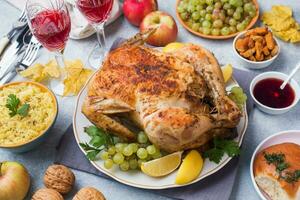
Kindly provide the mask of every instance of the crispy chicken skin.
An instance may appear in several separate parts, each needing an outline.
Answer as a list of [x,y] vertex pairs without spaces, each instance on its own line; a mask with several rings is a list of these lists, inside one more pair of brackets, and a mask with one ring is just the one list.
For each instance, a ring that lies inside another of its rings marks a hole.
[[116,116],[125,116],[146,132],[151,142],[166,151],[170,152],[199,147],[205,144],[216,134],[222,135],[222,131],[227,132],[228,128],[236,127],[241,116],[241,112],[234,102],[230,100],[226,94],[223,77],[217,61],[211,53],[202,47],[190,44],[181,49],[167,54],[142,45],[125,44],[109,53],[101,68],[91,80],[88,89],[88,94],[81,110],[92,123],[130,141],[135,140],[136,135],[126,126],[120,120],[116,120]]

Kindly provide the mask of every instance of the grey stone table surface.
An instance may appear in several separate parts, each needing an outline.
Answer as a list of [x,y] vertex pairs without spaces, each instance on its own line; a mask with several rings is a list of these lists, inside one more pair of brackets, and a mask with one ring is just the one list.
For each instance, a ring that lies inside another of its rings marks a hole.
[[[256,107],[249,116],[249,126],[244,140],[239,169],[230,200],[255,200],[259,198],[254,189],[251,182],[249,170],[249,164],[252,153],[257,145],[265,138],[277,132],[285,130],[294,129],[300,130],[300,104],[288,113],[278,116],[273,116],[262,113]],[[39,188],[43,187],[42,177],[45,170],[53,162],[55,154],[55,148],[64,132],[71,123],[74,107],[75,97],[59,98],[59,113],[57,121],[51,132],[51,135],[45,143],[38,148],[30,152],[22,154],[14,154],[0,149],[0,161],[7,160],[18,161],[24,164],[28,169],[32,178],[32,186],[30,191],[30,195]],[[150,192],[137,189],[112,181],[82,172],[74,170],[76,177],[76,187],[73,191],[84,186],[93,186],[101,190],[108,199],[115,200],[125,199],[136,200],[140,199],[147,200],[154,199],[158,200],[167,198],[154,195]],[[235,68],[244,68],[237,61],[232,49],[232,39],[216,41],[199,38],[191,34],[187,31],[178,23],[179,30],[178,41],[198,43],[213,51],[220,63],[232,63]],[[291,71],[300,60],[300,45],[291,44],[280,41],[281,49],[281,53],[276,61],[270,67],[256,72],[271,71],[279,71],[287,73]],[[65,52],[65,57],[70,59],[75,58],[79,58],[86,62],[86,55],[94,45],[96,41],[95,36],[78,41],[69,40]],[[138,29],[132,26],[122,17],[105,29],[109,46],[116,37],[128,37],[136,33]],[[3,0],[0,0],[0,19],[1,23],[0,30],[0,35],[4,35],[7,31],[13,22],[21,12]],[[298,0],[271,0],[273,1],[259,0],[260,12],[271,9],[271,5],[280,4],[288,5],[293,8],[295,18],[300,22],[300,4]],[[175,0],[159,0],[159,6],[161,10],[169,12],[175,17]],[[44,49],[40,53],[37,62],[44,62],[52,56]],[[298,72],[295,78],[299,83],[300,80],[300,73]],[[72,199],[72,193],[65,199]],[[21,80],[19,76],[14,80]]]

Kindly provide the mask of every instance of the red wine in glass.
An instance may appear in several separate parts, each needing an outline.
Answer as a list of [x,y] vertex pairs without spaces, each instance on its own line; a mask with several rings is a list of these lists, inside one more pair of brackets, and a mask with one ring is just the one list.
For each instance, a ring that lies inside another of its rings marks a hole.
[[111,11],[113,4],[113,0],[77,0],[77,6],[80,11],[87,19],[89,21],[92,23],[101,23],[105,21],[108,17]]
[[41,44],[49,50],[52,51],[59,51],[63,50],[66,44],[69,34],[71,27],[71,23],[69,15],[65,10],[46,9],[39,12],[31,19],[31,24],[33,33],[37,39],[41,42]]

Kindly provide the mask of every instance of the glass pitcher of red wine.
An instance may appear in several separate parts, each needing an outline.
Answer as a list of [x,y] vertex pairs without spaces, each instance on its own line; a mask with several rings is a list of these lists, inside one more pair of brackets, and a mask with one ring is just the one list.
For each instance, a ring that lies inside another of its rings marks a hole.
[[[59,67],[64,67],[64,61],[63,52],[65,48],[69,35],[71,28],[71,22],[69,13],[64,1],[65,0],[27,0],[26,7],[26,13],[28,21],[29,26],[32,33],[43,46],[51,52],[53,52],[56,60]],[[54,80],[56,79],[50,81],[50,86],[54,93],[61,95],[63,94],[64,86],[61,80]]]
[[101,60],[103,59],[107,51],[105,35],[104,28],[105,23],[109,17],[111,13],[113,5],[114,0],[76,0],[76,4],[78,9],[88,21],[94,28],[95,29],[97,33],[98,45],[94,48],[89,56],[89,62],[92,67],[97,69],[100,65]]

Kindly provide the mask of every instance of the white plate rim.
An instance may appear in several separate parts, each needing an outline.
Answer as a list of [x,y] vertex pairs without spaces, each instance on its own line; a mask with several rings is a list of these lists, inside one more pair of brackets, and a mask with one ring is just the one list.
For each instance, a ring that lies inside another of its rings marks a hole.
[[266,138],[261,142],[259,144],[254,151],[252,155],[250,165],[249,167],[251,179],[253,185],[257,193],[262,200],[269,200],[264,194],[263,196],[263,191],[260,189],[256,183],[254,176],[253,170],[253,166],[254,160],[258,152],[263,145],[268,141],[275,137],[286,134],[299,133],[300,133],[300,130],[288,130],[284,131],[281,131],[271,135]]
[[[133,187],[145,189],[151,189],[155,190],[172,188],[181,187],[187,186],[200,181],[209,176],[217,172],[225,166],[233,157],[228,157],[221,163],[216,167],[205,174],[198,177],[198,178],[191,182],[186,184],[180,185],[174,184],[176,183],[160,186],[152,186],[133,183],[127,181],[116,176],[109,171],[102,168],[93,161],[88,160],[93,166],[101,172],[119,182]],[[87,81],[86,83],[77,96],[73,117],[73,131],[76,142],[82,152],[86,155],[86,153],[83,148],[79,145],[80,141],[79,140],[76,124],[76,114],[78,110],[80,97],[82,93],[88,85],[90,81],[93,77],[98,71],[98,70],[94,72],[94,73]],[[243,114],[245,118],[245,122],[241,132],[240,138],[238,142],[239,147],[241,147],[242,142],[248,126],[248,116],[246,103],[243,108]],[[235,84],[239,86],[238,82],[232,77],[231,79],[234,83]]]

